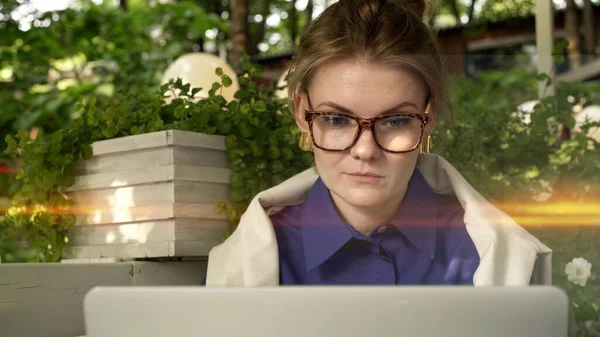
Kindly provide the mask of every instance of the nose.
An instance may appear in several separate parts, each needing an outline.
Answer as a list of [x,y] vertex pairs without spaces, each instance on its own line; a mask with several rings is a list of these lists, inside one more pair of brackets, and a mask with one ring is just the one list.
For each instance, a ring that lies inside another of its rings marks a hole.
[[361,133],[357,141],[354,146],[350,150],[350,155],[355,159],[367,161],[374,160],[378,159],[382,154],[382,151],[376,143],[374,137],[373,132],[367,128],[363,128]]

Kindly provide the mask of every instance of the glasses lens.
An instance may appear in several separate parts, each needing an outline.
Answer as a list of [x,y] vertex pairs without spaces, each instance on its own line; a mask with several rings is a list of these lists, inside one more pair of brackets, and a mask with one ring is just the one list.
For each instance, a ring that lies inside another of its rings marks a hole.
[[[422,125],[420,120],[414,117],[400,116],[388,117],[378,120],[375,125],[375,137],[380,145],[387,150],[395,152],[409,151],[416,148],[420,139]],[[359,130],[359,124],[353,119],[345,116],[331,115],[315,117],[313,124],[313,135],[315,143],[318,147],[327,150],[342,150],[346,149],[352,145]]]
[[375,126],[375,137],[381,146],[390,151],[408,151],[413,149],[418,145],[421,133],[421,121],[416,118],[404,116],[399,116],[395,117],[390,117],[378,120]]
[[331,150],[342,150],[351,146],[358,131],[358,125],[356,121],[350,118],[344,116],[328,115],[323,116],[318,116],[313,123],[313,136],[316,145],[324,149]]

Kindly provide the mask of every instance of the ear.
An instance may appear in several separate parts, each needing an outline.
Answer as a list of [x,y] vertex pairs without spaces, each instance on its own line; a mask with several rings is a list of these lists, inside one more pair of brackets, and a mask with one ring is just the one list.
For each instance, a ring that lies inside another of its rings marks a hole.
[[294,108],[295,114],[295,118],[297,125],[302,132],[308,131],[309,129],[308,123],[305,119],[305,109],[308,109],[308,99],[306,93],[301,91],[296,95]]

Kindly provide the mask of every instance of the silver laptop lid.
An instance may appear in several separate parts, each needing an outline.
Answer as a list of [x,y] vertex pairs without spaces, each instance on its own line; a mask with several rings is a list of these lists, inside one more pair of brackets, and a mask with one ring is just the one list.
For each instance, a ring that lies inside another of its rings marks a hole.
[[455,337],[566,337],[568,327],[568,297],[559,288],[538,286],[526,287],[405,287],[338,286],[334,287],[287,287],[276,288],[129,287],[113,288],[99,287],[89,292],[84,300],[85,323],[88,337],[274,337],[330,337],[334,336],[353,337],[366,336]]

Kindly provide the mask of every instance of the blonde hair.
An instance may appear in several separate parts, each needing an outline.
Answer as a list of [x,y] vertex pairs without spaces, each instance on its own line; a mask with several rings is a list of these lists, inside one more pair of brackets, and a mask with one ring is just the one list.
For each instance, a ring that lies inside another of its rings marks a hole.
[[288,99],[290,110],[294,112],[295,97],[299,92],[307,91],[311,79],[319,67],[329,62],[339,60],[357,58],[367,61],[378,62],[395,67],[408,67],[421,75],[428,88],[427,104],[434,125],[442,107],[452,113],[446,87],[446,75],[436,36],[423,20],[427,7],[424,0],[341,0],[328,8],[305,30],[300,38],[290,71],[288,82]]

